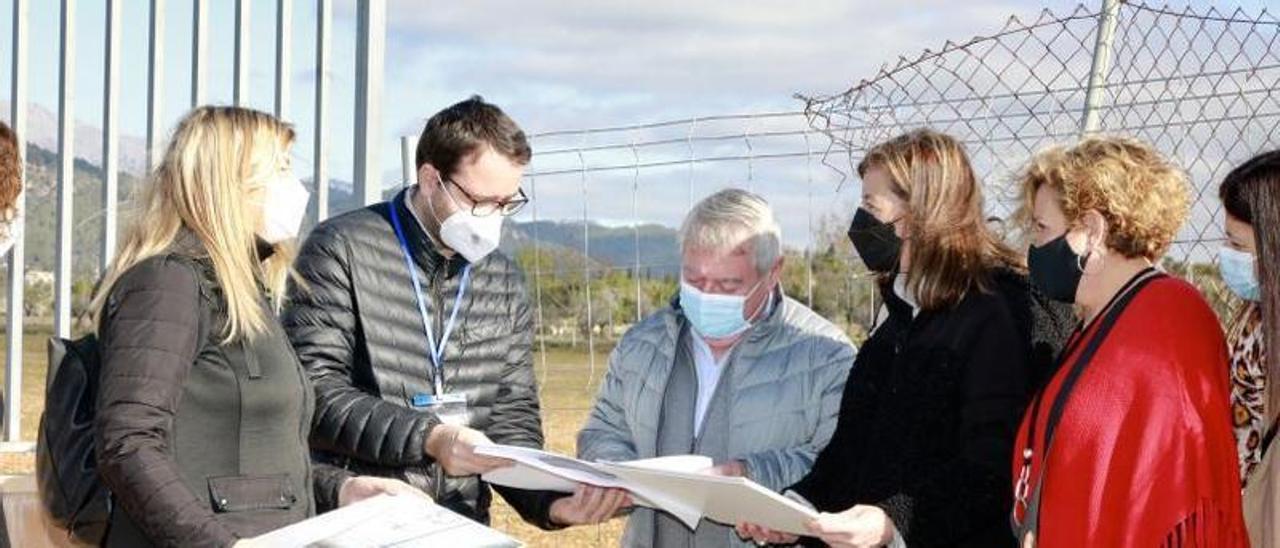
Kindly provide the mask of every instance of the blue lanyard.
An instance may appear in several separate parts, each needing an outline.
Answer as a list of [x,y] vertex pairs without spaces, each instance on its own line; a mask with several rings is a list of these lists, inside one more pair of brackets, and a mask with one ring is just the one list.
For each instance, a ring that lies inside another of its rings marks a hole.
[[443,394],[443,371],[445,347],[455,324],[462,300],[469,283],[472,265],[468,264],[463,270],[462,277],[449,320],[445,325],[442,337],[437,345],[416,266],[412,259],[412,255],[400,221],[396,200],[392,200],[389,204],[391,220],[407,266],[415,292],[417,303],[429,344],[429,352],[433,366],[430,371],[436,395]]

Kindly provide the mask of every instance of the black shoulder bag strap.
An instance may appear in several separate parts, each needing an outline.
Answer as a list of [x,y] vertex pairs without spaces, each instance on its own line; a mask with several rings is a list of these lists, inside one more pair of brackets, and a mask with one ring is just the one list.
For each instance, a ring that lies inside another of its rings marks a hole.
[[[1021,523],[1011,516],[1014,531],[1020,544],[1029,535],[1038,531],[1043,483],[1049,455],[1056,429],[1077,382],[1126,308],[1147,284],[1165,276],[1152,268],[1147,268],[1132,278],[1113,299],[1106,309],[1106,313],[1100,320],[1096,333],[1088,342],[1068,372],[1051,406],[1046,424],[1040,470],[1027,504],[1025,516]],[[1044,393],[1043,389],[1035,398],[1031,410],[1027,441],[1027,448],[1035,447],[1036,426]],[[1062,353],[1064,360],[1075,348],[1069,348]],[[1083,332],[1076,344],[1083,342]]]

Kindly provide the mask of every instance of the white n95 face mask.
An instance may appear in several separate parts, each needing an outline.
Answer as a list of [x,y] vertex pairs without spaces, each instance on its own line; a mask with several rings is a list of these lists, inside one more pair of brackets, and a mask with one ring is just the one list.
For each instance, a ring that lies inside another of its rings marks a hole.
[[472,213],[470,207],[465,207],[452,195],[443,179],[437,174],[438,187],[454,206],[456,210],[440,223],[440,238],[443,244],[464,257],[471,264],[479,262],[499,247],[504,217],[498,213],[485,216],[477,216]]
[[481,217],[473,215],[469,210],[460,209],[449,216],[440,225],[440,236],[443,243],[451,249],[460,254],[470,263],[479,262],[499,247],[504,217],[497,213]]
[[299,179],[291,174],[284,174],[267,185],[262,205],[263,209],[263,221],[262,228],[258,235],[269,244],[276,244],[298,236],[309,200],[309,193]]

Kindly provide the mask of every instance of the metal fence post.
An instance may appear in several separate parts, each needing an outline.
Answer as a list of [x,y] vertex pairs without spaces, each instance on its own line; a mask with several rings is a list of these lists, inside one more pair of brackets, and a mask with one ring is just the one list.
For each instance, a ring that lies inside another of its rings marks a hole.
[[404,188],[416,183],[415,152],[416,139],[410,136],[402,136],[400,140],[401,150],[401,187]]
[[328,150],[326,133],[329,129],[327,104],[329,99],[330,30],[332,26],[332,0],[316,0],[317,13],[315,70],[316,74],[314,115],[315,130],[313,148],[313,184],[315,188],[315,197],[313,201],[314,217],[317,223],[324,221],[328,217],[329,203],[329,185],[327,156]]
[[107,27],[105,57],[105,74],[102,166],[104,173],[102,192],[102,206],[104,210],[103,225],[103,239],[101,243],[100,272],[105,272],[112,261],[116,249],[118,186],[119,169],[118,162],[119,153],[118,138],[119,114],[118,110],[121,19],[122,0],[107,0]]
[[191,108],[197,107],[204,102],[206,60],[208,36],[207,26],[208,20],[208,5],[206,0],[193,0],[192,43],[191,96]]
[[291,95],[292,33],[293,4],[291,0],[277,0],[276,48],[276,62],[275,71],[276,85],[274,105],[274,114],[280,119],[288,119]]
[[[7,443],[21,440],[21,389],[23,362],[25,304],[24,299],[25,278],[24,249],[24,237],[15,240],[8,257],[8,299],[7,318],[4,438]],[[11,109],[10,123],[17,140],[17,150],[21,164],[26,172],[27,88],[28,0],[13,0],[13,10]],[[25,191],[18,195],[16,206],[21,216],[14,228],[21,234],[25,223]]]
[[358,9],[355,101],[354,192],[359,204],[366,205],[382,201],[381,157],[379,153],[382,135],[382,103],[385,43],[386,8],[385,0],[359,0]]
[[74,147],[75,111],[74,105],[75,89],[75,47],[77,34],[75,30],[76,0],[62,0],[59,71],[58,126],[57,213],[54,332],[57,337],[69,338],[71,334],[72,277],[73,199],[75,186]]
[[1082,136],[1096,132],[1100,123],[1098,111],[1104,100],[1106,89],[1106,81],[1113,55],[1112,49],[1119,11],[1122,0],[1103,0],[1103,8],[1098,17],[1098,25],[1096,33],[1096,39],[1080,131]]
[[146,132],[146,168],[149,172],[159,164],[161,155],[158,149],[161,137],[160,116],[162,106],[164,10],[165,0],[151,0],[150,5],[148,51],[147,117]]

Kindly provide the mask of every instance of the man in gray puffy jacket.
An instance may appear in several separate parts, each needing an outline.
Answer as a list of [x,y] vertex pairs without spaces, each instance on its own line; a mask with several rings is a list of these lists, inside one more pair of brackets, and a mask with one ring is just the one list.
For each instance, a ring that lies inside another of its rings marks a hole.
[[[756,194],[728,188],[695,205],[681,227],[682,275],[679,298],[629,330],[611,354],[609,369],[587,423],[578,436],[578,455],[585,460],[622,461],[672,455],[695,454],[711,457],[716,464],[708,473],[745,477],[778,491],[803,478],[835,429],[843,388],[856,352],[842,330],[781,292],[782,263],[780,230],[767,203]],[[693,532],[670,515],[638,508],[630,516],[623,542],[627,546],[673,546],[724,547],[744,544],[731,527],[703,520]]]

